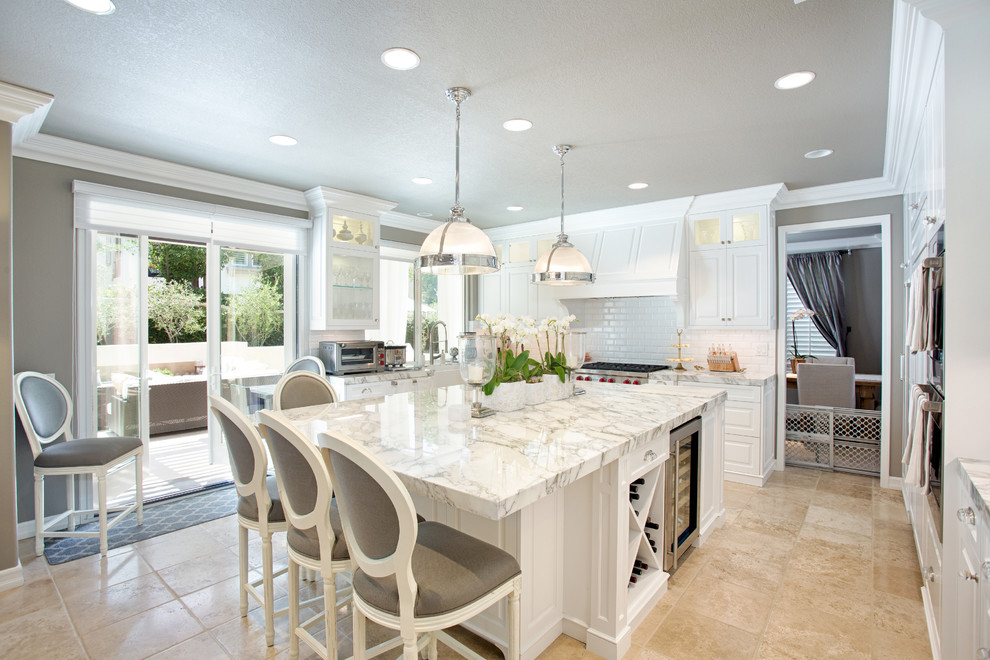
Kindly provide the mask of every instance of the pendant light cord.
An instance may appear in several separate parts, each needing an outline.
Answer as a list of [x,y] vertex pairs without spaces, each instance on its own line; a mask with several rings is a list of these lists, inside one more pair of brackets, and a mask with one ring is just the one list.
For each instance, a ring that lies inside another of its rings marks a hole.
[[459,164],[460,140],[461,100],[455,100],[456,108],[455,137],[455,207],[460,207],[459,198]]
[[564,228],[564,204],[565,200],[564,193],[564,156],[567,151],[561,151],[560,156],[561,180],[561,204],[560,227],[560,237],[565,237]]

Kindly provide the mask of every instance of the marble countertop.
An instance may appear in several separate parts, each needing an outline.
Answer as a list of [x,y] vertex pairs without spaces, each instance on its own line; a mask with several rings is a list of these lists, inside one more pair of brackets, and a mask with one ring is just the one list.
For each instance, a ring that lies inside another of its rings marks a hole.
[[432,389],[368,399],[282,411],[282,415],[316,442],[318,433],[331,429],[361,443],[396,471],[408,490],[494,520],[506,517],[632,451],[725,401],[725,393],[690,387],[665,388],[588,383],[584,395],[478,419],[471,419],[463,385]]
[[985,520],[990,520],[990,508],[988,504],[990,500],[990,461],[985,461],[969,459],[959,459],[964,478],[968,478],[970,495],[976,505],[980,509]]
[[689,366],[687,372],[680,372],[669,370],[651,373],[650,381],[670,381],[678,383],[689,383],[693,382],[738,385],[763,386],[774,381],[776,377],[775,372],[757,369],[748,369],[743,372],[714,372],[706,370],[696,370]]

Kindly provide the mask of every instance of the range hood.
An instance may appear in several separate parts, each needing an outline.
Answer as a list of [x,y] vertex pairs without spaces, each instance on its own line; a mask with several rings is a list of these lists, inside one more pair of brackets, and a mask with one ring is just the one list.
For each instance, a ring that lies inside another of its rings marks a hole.
[[683,238],[684,216],[675,218],[610,228],[598,232],[572,234],[569,239],[583,254],[588,255],[596,278],[595,284],[569,287],[553,287],[553,296],[560,300],[624,297],[665,296],[679,296],[686,283],[682,256],[685,249]]

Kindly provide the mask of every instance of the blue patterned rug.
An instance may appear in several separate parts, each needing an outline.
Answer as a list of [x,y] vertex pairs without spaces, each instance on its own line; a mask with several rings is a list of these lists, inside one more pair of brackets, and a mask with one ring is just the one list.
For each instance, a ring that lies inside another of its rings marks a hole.
[[[232,485],[189,496],[145,505],[143,515],[143,525],[137,525],[136,512],[129,513],[122,521],[108,531],[108,546],[112,549],[236,513],[237,495]],[[46,540],[44,553],[50,565],[63,563],[99,552],[99,537],[82,538],[55,538]],[[99,531],[99,522],[95,521],[76,526],[77,531]]]

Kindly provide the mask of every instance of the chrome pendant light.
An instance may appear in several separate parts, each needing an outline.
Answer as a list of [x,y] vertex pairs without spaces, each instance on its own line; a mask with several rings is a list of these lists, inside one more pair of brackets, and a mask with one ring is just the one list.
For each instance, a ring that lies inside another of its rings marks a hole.
[[455,204],[451,209],[451,217],[442,225],[434,229],[424,241],[416,261],[418,267],[425,272],[440,274],[463,275],[491,273],[499,270],[499,263],[493,246],[486,234],[467,219],[459,202],[460,103],[472,95],[469,89],[458,87],[446,90],[447,97],[456,104],[455,181]]
[[564,155],[573,148],[568,145],[555,145],[552,150],[560,157],[561,177],[561,227],[557,242],[544,254],[538,260],[531,280],[537,284],[560,285],[571,285],[590,284],[594,282],[595,277],[590,264],[583,254],[569,242],[564,230]]

